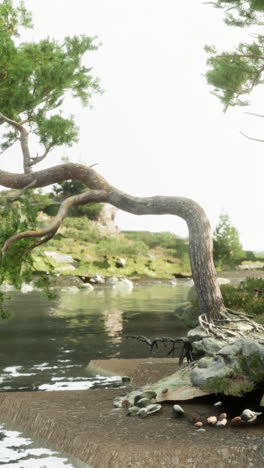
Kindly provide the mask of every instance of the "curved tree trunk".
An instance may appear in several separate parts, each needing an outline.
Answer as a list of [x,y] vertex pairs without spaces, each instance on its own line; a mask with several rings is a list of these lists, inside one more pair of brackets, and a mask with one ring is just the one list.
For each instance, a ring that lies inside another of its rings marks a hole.
[[109,203],[120,209],[137,215],[170,214],[183,218],[187,223],[189,231],[189,248],[192,274],[199,301],[201,313],[206,315],[209,321],[219,318],[225,309],[213,262],[212,247],[212,236],[210,224],[204,210],[195,202],[188,198],[164,196],[144,197],[133,197],[118,190],[112,186],[92,168],[77,164],[68,163],[33,173],[21,174],[16,174],[0,171],[0,184],[9,188],[22,189],[33,185],[37,188],[71,179],[84,182],[90,190],[79,195],[71,197],[64,202],[57,216],[49,227],[39,232],[30,231],[13,236],[5,245],[5,250],[17,239],[25,237],[42,237],[44,242],[54,235],[66,214],[69,206],[84,204],[95,201]]

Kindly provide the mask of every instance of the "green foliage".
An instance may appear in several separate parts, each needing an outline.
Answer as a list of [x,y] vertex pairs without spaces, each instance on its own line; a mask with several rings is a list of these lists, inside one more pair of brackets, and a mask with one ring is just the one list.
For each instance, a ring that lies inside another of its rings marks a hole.
[[[224,105],[224,111],[230,106],[244,106],[249,104],[244,95],[249,94],[256,86],[263,83],[263,58],[264,36],[260,34],[252,34],[256,37],[253,43],[242,43],[233,51],[224,52],[219,54],[214,47],[206,46],[205,49],[210,55],[208,62],[208,69],[206,76],[209,85],[213,86],[213,92],[220,100]],[[251,24],[263,24],[264,16],[264,4],[263,0],[216,0],[211,3],[218,8],[224,8],[226,11],[225,22],[230,25],[240,26],[247,26]]]
[[[65,144],[70,145],[77,140],[78,130],[72,117],[68,118],[63,117],[60,110],[66,96],[70,94],[74,97],[79,98],[84,105],[88,104],[92,93],[100,91],[98,80],[92,77],[91,69],[84,66],[82,60],[86,52],[95,50],[94,38],[83,36],[66,37],[61,43],[49,38],[36,42],[24,43],[15,39],[19,34],[20,27],[32,27],[30,13],[21,5],[14,8],[12,0],[4,0],[0,6],[0,39],[1,43],[0,54],[1,69],[0,74],[0,105],[1,113],[14,120],[29,122],[31,131],[38,135],[40,143],[48,150],[54,147]],[[16,131],[8,129],[2,144],[2,150],[8,147],[17,139]],[[60,113],[53,114],[55,108]]]
[[264,5],[263,0],[216,0],[211,2],[216,8],[224,8],[226,11],[225,22],[229,25],[240,26],[238,27],[246,26],[252,24],[262,24],[260,13],[264,11]]
[[220,216],[219,222],[214,232],[214,260],[217,266],[220,268],[227,266],[231,267],[239,263],[243,255],[242,245],[239,240],[239,235],[237,230],[231,223],[228,215],[225,214]]
[[[222,285],[221,290],[223,297],[225,305],[228,308],[240,311],[244,311],[255,315],[259,315],[264,314],[264,280],[255,278],[247,278],[246,280],[241,282],[237,288],[233,286],[229,285]],[[256,289],[260,291],[259,294]]]
[[[16,289],[20,289],[23,283],[30,283],[34,278],[35,269],[33,257],[30,249],[33,243],[32,239],[24,238],[14,243],[4,256],[1,251],[0,260],[0,286],[6,283],[13,285]],[[0,244],[2,247],[6,240],[18,232],[29,230],[36,230],[37,224],[37,210],[33,208],[31,194],[28,193],[13,203],[5,199],[1,206]],[[51,294],[49,284],[49,279],[46,274],[38,276],[38,285],[40,283],[50,297]],[[45,257],[46,270],[52,275],[52,268]],[[4,318],[2,306],[3,302],[3,297],[1,293],[0,298],[0,312]]]
[[[205,50],[211,54],[207,62],[208,66],[208,70],[206,76],[208,83],[214,88],[213,92],[220,100],[224,105],[225,110],[230,106],[234,106],[238,105],[243,106],[249,103],[244,97],[247,93],[248,95],[254,87],[263,82],[261,74],[263,59],[257,58],[263,56],[264,37],[259,36],[257,40],[250,44],[242,43],[237,47],[235,51],[224,52],[220,54],[214,49],[207,46]],[[248,55],[246,58],[238,55]]]

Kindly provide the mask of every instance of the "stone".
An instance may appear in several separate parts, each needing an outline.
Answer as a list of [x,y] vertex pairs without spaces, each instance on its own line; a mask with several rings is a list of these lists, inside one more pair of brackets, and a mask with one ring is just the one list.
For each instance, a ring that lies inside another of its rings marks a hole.
[[175,417],[179,417],[184,415],[184,413],[185,413],[183,408],[179,405],[175,404],[175,406],[174,404],[172,408],[173,410],[173,416]]
[[219,401],[215,403],[214,406],[215,407],[220,407],[224,404],[220,401]]
[[135,396],[134,401],[134,405],[137,405],[137,402],[141,399],[146,398],[150,400],[155,399],[157,397],[157,393],[154,391],[144,391],[146,392],[139,393],[139,394]]
[[122,376],[122,381],[123,383],[127,383],[131,381],[131,378],[128,376]]
[[129,407],[128,410],[127,415],[130,416],[134,416],[138,415],[138,414],[140,410],[137,406],[131,406],[133,407]]
[[140,410],[139,408],[137,415],[140,417],[145,417],[149,414],[148,413],[146,408],[141,408]]
[[55,261],[55,262],[64,263],[68,263],[72,264],[76,262],[75,261],[70,255],[62,254],[57,252],[51,251],[45,251],[44,254]]
[[197,421],[194,425],[195,427],[202,428],[203,427],[203,423],[201,421]]
[[226,418],[222,418],[224,419],[217,421],[216,426],[217,427],[221,428],[225,427],[227,423],[227,419]]
[[[254,388],[257,383],[262,381],[264,377],[264,346],[255,340],[241,338],[225,346],[212,357],[207,356],[199,360],[190,371],[190,375],[192,384],[203,389],[210,389],[216,392],[227,393],[231,395],[238,395]],[[236,375],[244,376],[242,380],[231,379]]]
[[159,404],[152,404],[148,405],[148,406],[144,408],[147,412],[147,416],[148,415],[152,414],[160,410],[163,407]]
[[240,416],[242,421],[249,423],[250,423],[256,420],[258,416],[262,414],[262,412],[256,412],[249,409],[244,409]]
[[212,416],[207,418],[207,423],[210,425],[215,425],[217,422],[217,418],[216,416]]
[[142,408],[142,407],[146,407],[151,404],[150,399],[146,398],[141,398],[141,399],[137,401],[137,407]]
[[210,355],[215,354],[222,349],[225,344],[224,342],[216,339],[215,338],[207,337],[207,338],[200,339],[202,340],[192,342],[192,345],[194,352],[206,353],[204,354]]
[[219,421],[220,421],[224,419],[227,419],[227,414],[226,413],[222,413],[219,415],[219,419],[218,417]]
[[199,341],[205,338],[208,338],[208,334],[199,326],[193,329],[188,331],[187,336],[190,342],[194,342]]

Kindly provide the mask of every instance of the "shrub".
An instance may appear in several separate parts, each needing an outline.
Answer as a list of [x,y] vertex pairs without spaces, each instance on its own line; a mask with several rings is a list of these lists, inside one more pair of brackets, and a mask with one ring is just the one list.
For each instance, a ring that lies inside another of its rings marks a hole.
[[223,296],[225,305],[227,308],[244,311],[251,313],[256,315],[264,313],[264,279],[246,278],[246,280],[241,282],[237,288],[233,286],[229,285],[222,285],[221,289]]

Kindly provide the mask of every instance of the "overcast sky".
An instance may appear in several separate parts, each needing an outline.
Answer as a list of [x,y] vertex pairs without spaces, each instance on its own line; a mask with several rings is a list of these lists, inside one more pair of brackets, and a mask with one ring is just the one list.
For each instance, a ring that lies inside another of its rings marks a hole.
[[[216,44],[220,50],[230,50],[238,42],[250,39],[248,30],[226,27],[223,22],[223,12],[205,4],[200,0],[192,2],[181,2],[173,0],[56,0],[25,0],[25,5],[32,11],[35,30],[27,32],[22,38],[26,40],[37,40],[48,35],[60,39],[66,35],[79,34],[96,35],[101,45],[98,51],[89,53],[85,61],[100,79],[105,93],[92,99],[93,109],[84,108],[77,102],[68,106],[67,112],[75,114],[80,128],[80,141],[74,147],[55,150],[39,168],[60,162],[61,156],[69,156],[72,161],[88,164],[98,163],[97,170],[118,188],[136,196],[161,195],[187,196],[194,199],[204,207],[214,228],[221,213],[226,212],[239,231],[244,248],[255,250],[264,250],[263,234],[264,230],[263,201],[264,144],[251,141],[241,135],[240,131],[257,138],[264,138],[262,119],[246,114],[246,110],[263,114],[261,90],[256,90],[252,96],[250,108],[235,108],[224,114],[220,102],[212,95],[204,77],[206,69],[206,55],[203,50],[204,44]],[[186,222],[171,216],[149,216],[139,217],[121,212],[118,216],[118,223],[121,229],[162,231],[167,230],[183,236],[187,235]],[[15,160],[18,173],[21,169],[16,150],[11,150],[7,156],[2,156],[1,168],[13,171]]]

